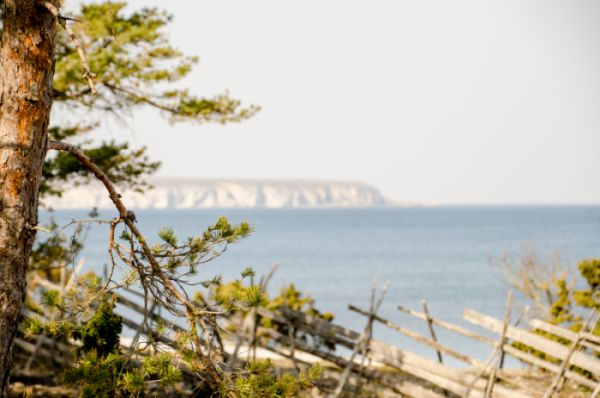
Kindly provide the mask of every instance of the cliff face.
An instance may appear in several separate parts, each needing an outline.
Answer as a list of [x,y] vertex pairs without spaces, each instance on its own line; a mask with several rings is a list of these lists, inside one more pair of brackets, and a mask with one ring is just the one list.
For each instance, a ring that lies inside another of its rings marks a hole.
[[[131,208],[223,208],[232,207],[255,208],[312,208],[341,207],[370,207],[385,206],[390,204],[375,188],[361,183],[306,181],[231,181],[185,179],[160,179],[152,182],[153,188],[141,194],[133,191],[121,191],[125,205]],[[68,208],[113,208],[104,188],[99,185],[85,185],[67,189],[61,198],[46,198],[44,204],[55,209]]]

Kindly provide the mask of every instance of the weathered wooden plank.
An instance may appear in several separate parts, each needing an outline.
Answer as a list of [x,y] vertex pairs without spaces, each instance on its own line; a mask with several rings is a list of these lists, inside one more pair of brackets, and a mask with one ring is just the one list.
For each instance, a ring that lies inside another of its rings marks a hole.
[[[520,350],[507,343],[504,347],[504,351],[513,357],[554,373],[559,372],[559,365],[553,364],[538,357]],[[596,386],[597,383],[585,377],[578,373],[568,370],[564,373],[566,377],[582,385],[592,388]]]
[[[483,367],[483,363],[477,360],[450,348],[438,342],[421,335],[411,330],[386,319],[379,316],[375,316],[374,319],[388,327],[399,332],[408,337],[418,342],[433,348],[437,351],[447,354],[459,360],[478,368]],[[365,316],[369,316],[367,312],[353,305],[349,305],[348,308],[353,311]]]
[[597,398],[600,394],[600,384],[599,382],[592,392],[592,395],[591,393],[590,398]]
[[512,291],[509,291],[508,293],[504,320],[501,333],[497,344],[495,348],[499,353],[499,357],[497,363],[493,367],[488,379],[488,384],[485,391],[484,398],[491,398],[496,380],[496,374],[504,360],[504,350],[503,348],[506,343],[506,332],[508,327],[510,323],[510,317],[512,301]]
[[33,277],[33,281],[34,285],[36,283],[47,288],[47,289],[54,290],[59,290],[61,289],[60,285],[54,283],[47,279],[43,278],[40,276],[34,273],[32,273]]
[[294,311],[285,307],[279,307],[278,310],[287,318],[291,320],[295,320],[318,329],[325,330],[331,334],[337,334],[353,340],[356,340],[360,338],[360,333],[343,327],[321,319],[315,318],[298,311]]
[[[531,364],[543,369],[553,372],[557,372],[559,368],[556,364],[551,363],[535,356],[517,349],[507,343],[503,348],[506,353],[520,360]],[[495,344],[494,340],[465,328],[432,317],[433,324],[461,335],[478,341],[491,346]],[[566,377],[582,385],[592,388],[596,386],[595,382],[582,376],[578,373],[567,370],[565,374]],[[398,305],[398,310],[416,318],[426,320],[425,314]]]
[[[503,348],[505,352],[518,359],[527,362],[544,369],[555,372],[559,369],[558,365],[551,363],[533,355],[517,349],[509,344],[505,344]],[[459,334],[476,340],[490,346],[494,345],[495,341],[487,337],[478,334],[468,329],[434,318],[432,318],[432,322],[436,325]],[[577,373],[568,370],[565,374],[567,378],[571,379],[576,382],[591,388],[595,387],[596,383]],[[425,320],[426,318],[424,314],[404,307],[398,306],[399,310],[411,316]]]
[[[420,368],[406,364],[399,364],[398,368],[421,379],[431,383],[449,392],[462,396],[467,395],[468,388],[461,384],[445,378],[436,374],[430,373]],[[472,390],[469,397],[476,398],[483,398],[483,393],[478,390]]]
[[[539,335],[515,327],[509,326],[507,332],[508,337],[532,347],[560,360],[564,360],[569,355],[569,347],[547,339]],[[464,318],[468,321],[500,334],[502,328],[502,322],[490,316],[479,313],[473,310],[466,309],[464,312]],[[600,376],[600,360],[581,352],[576,352],[572,355],[570,363],[589,371],[596,377]]]
[[[478,381],[473,375],[449,368],[435,361],[430,360],[400,349],[389,344],[376,340],[372,340],[370,348],[369,356],[375,360],[382,363],[405,372],[439,386],[454,394],[463,395],[467,392],[468,386],[475,380],[471,397],[483,397],[483,392],[486,386],[486,381],[479,379]],[[524,393],[499,385],[495,387],[494,396],[507,398],[516,397],[528,397]]]
[[[510,344],[505,344],[503,348],[506,352],[516,358],[527,362],[542,368],[555,372],[558,370],[558,366],[512,347]],[[304,324],[295,324],[301,327],[305,331],[314,334],[330,341],[334,341],[339,344],[348,348],[352,348],[352,342],[343,339],[335,340],[334,331],[323,327],[318,329],[314,329]],[[495,341],[471,331],[457,326],[458,329],[457,333],[470,337],[476,336],[474,338],[491,346],[495,345]],[[567,370],[566,376],[576,382],[594,389],[595,383],[579,374]],[[283,318],[279,315],[267,310],[260,309],[261,315],[281,322],[285,322],[285,318]],[[448,324],[451,328],[457,325],[452,324],[432,318],[433,323],[438,325],[447,329]],[[463,333],[464,330],[468,333]]]
[[[496,343],[494,340],[485,336],[483,336],[475,332],[457,325],[435,318],[431,318],[433,324],[441,327],[445,329],[461,335],[478,341],[492,346]],[[397,309],[409,315],[422,320],[427,320],[426,314],[416,311],[415,311],[398,305]]]
[[[351,371],[372,380],[379,382],[388,387],[396,391],[409,397],[420,398],[445,398],[443,395],[428,389],[416,383],[406,380],[400,380],[385,373],[379,371],[373,368],[361,368],[360,363],[354,361],[352,365]],[[318,357],[337,366],[344,370],[350,363],[346,358],[336,355],[329,351],[322,350],[312,347],[301,341],[295,340],[296,350],[302,351]],[[291,345],[289,338],[271,329],[261,329],[262,333],[267,334],[275,341],[287,345]]]
[[[298,329],[310,334],[314,334],[329,342],[353,349],[355,342],[339,336],[337,334],[340,328],[345,330],[344,335],[350,335],[354,332],[326,321],[318,322],[304,322],[298,317],[292,315],[289,319],[280,313],[267,310],[263,308],[258,308],[257,313],[263,317],[271,319],[283,324],[290,322]],[[288,310],[287,314],[293,314],[295,311]]]
[[[473,380],[474,376],[451,369],[437,363],[404,351],[402,356],[409,361],[409,368],[399,369],[404,371],[411,370],[415,368],[422,368],[428,373],[427,377],[438,380],[436,376],[447,378],[451,381],[465,386]],[[312,323],[302,325],[307,332],[314,332],[315,334],[325,338],[329,338],[342,328],[345,335],[355,336],[357,333],[328,322],[323,321],[318,323],[318,328],[307,328]],[[386,351],[394,352],[397,348],[375,340],[371,342],[369,356],[375,360],[380,361],[373,355],[385,355]],[[501,386],[499,386],[496,396],[503,396],[507,397],[518,396],[526,396],[519,393]],[[328,357],[326,353],[321,353],[313,351],[305,351],[326,359]],[[485,381],[479,380],[475,387],[481,390],[485,389]],[[262,316],[277,316],[277,314],[263,312]],[[454,391],[459,391],[466,392],[466,389],[458,389],[454,386]],[[397,363],[385,363],[389,366],[396,367]],[[378,347],[382,348],[383,352],[374,352]],[[351,342],[345,341],[346,346],[352,347]],[[294,319],[300,321],[302,317],[294,317]],[[301,343],[297,342],[297,350]],[[493,340],[489,339],[490,343],[494,344]],[[437,366],[430,367],[431,363]],[[294,324],[298,326],[300,322]]]
[[[572,331],[543,321],[538,319],[532,319],[529,323],[530,327],[543,331],[568,340],[572,342],[576,340],[578,334]],[[589,348],[597,352],[600,352],[600,346],[595,343],[594,340],[600,340],[600,338],[589,333],[582,333],[583,340],[579,344],[587,348]]]
[[14,343],[16,345],[25,351],[29,352],[29,353],[49,358],[61,364],[65,365],[69,365],[73,362],[66,357],[61,356],[56,353],[41,347],[36,347],[36,345],[28,342],[19,338],[15,338]]
[[439,394],[420,385],[419,384],[404,380],[405,381],[398,381],[390,380],[385,382],[385,384],[404,395],[405,396],[417,398],[447,398],[443,395]]
[[579,344],[583,337],[584,332],[592,321],[595,316],[595,310],[592,310],[586,321],[584,325],[571,345],[569,352],[567,356],[564,360],[551,385],[544,395],[544,398],[551,398],[554,394],[560,390],[562,384],[565,371],[568,369],[570,359],[579,347]]

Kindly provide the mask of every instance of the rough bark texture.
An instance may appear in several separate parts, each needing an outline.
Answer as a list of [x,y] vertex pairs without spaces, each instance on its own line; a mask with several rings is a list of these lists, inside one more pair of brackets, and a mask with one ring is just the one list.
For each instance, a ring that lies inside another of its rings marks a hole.
[[[0,394],[5,395],[11,363],[11,347],[17,328],[20,311],[25,295],[27,263],[35,235],[37,220],[38,191],[44,158],[47,150],[47,129],[52,100],[52,81],[54,69],[54,44],[56,33],[56,21],[49,11],[34,0],[4,0],[3,28],[0,55],[0,270]],[[58,0],[52,0],[51,4],[58,5]]]

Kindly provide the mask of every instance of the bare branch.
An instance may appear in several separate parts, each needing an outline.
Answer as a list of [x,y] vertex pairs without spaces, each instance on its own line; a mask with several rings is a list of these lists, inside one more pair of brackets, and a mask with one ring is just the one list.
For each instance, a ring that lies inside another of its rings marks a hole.
[[[185,309],[185,315],[189,323],[192,341],[197,354],[202,356],[203,351],[201,342],[198,335],[196,322],[200,322],[203,327],[205,325],[201,317],[205,312],[186,297],[185,293],[175,287],[174,283],[164,271],[148,245],[144,237],[135,224],[135,218],[134,213],[126,209],[119,194],[112,183],[103,171],[88,157],[79,149],[73,145],[61,142],[49,141],[49,149],[68,152],[82,163],[94,176],[100,180],[107,190],[110,198],[119,212],[120,219],[132,233],[141,248],[141,254],[150,264],[150,273],[144,271],[144,267],[136,256],[137,252],[133,246],[133,239],[131,243],[131,261],[123,260],[137,270],[142,284],[146,283],[146,278],[158,278],[166,291],[164,295],[167,301],[177,300]],[[208,369],[214,382],[219,380],[219,374],[212,359],[208,358],[212,365]],[[155,298],[160,299],[160,294],[155,294]],[[116,249],[118,256],[121,252]]]
[[50,141],[48,149],[67,152],[79,160],[89,171],[93,173],[95,177],[99,179],[108,191],[111,200],[119,212],[119,214],[124,220],[128,218],[129,214],[121,200],[121,195],[118,194],[112,183],[103,171],[88,157],[79,149],[73,145],[66,143],[54,141]]

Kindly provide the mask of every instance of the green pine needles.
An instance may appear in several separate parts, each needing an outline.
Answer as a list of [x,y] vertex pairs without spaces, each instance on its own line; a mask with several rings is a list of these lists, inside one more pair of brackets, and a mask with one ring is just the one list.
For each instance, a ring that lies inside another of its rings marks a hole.
[[[105,1],[82,4],[78,15],[64,21],[77,38],[75,43],[64,29],[59,33],[53,86],[54,104],[69,120],[58,118],[48,130],[51,151],[44,165],[39,197],[59,195],[70,185],[85,184],[97,179],[103,183],[119,215],[111,219],[98,219],[95,213],[85,220],[74,220],[68,225],[75,230],[69,238],[65,228],[52,223],[46,228],[39,227],[38,240],[30,259],[28,310],[33,313],[24,320],[25,336],[44,334],[64,343],[74,344],[73,366],[60,369],[63,382],[78,387],[82,397],[142,396],[149,391],[170,391],[185,380],[206,395],[253,397],[288,397],[313,384],[320,374],[318,365],[298,374],[277,372],[270,362],[227,363],[222,340],[231,318],[270,303],[262,285],[254,283],[255,273],[250,267],[242,272],[241,279],[227,285],[218,274],[200,282],[199,272],[202,265],[222,255],[229,246],[249,236],[253,232],[249,223],[232,224],[224,216],[192,237],[181,237],[170,227],[162,229],[156,238],[144,235],[137,225],[136,215],[126,208],[127,203],[117,192],[123,188],[147,189],[146,177],[161,165],[147,157],[145,148],[130,148],[128,143],[116,141],[97,142],[93,136],[107,116],[122,121],[144,106],[158,111],[172,123],[189,122],[199,124],[240,122],[252,116],[260,109],[256,106],[244,106],[227,92],[203,96],[174,84],[186,77],[198,61],[197,57],[184,55],[169,42],[165,29],[173,17],[153,7],[130,12],[125,2]],[[108,273],[103,276],[82,272],[76,261],[84,243],[86,228],[94,228],[96,223],[108,226]],[[114,311],[123,291],[136,291],[144,314],[139,326],[143,338],[130,347],[121,346],[125,320]],[[308,302],[293,292],[286,300],[304,310]],[[167,318],[158,319],[153,311],[156,305],[169,312]],[[175,320],[186,324],[168,336]],[[79,55],[83,49],[90,73]]]

